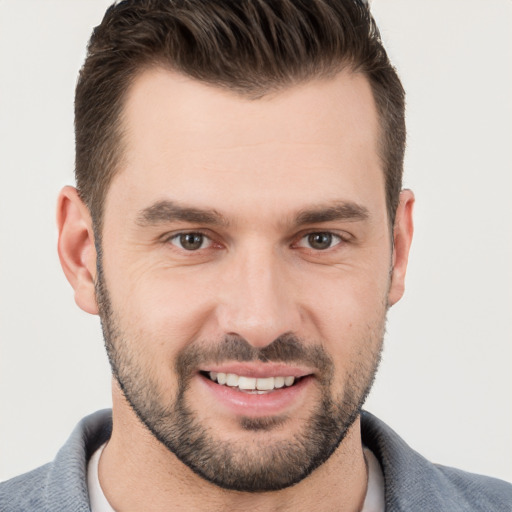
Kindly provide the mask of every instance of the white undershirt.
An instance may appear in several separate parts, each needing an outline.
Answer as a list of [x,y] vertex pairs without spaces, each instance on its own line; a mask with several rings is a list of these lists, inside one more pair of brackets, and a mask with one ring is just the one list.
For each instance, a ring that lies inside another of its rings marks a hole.
[[106,442],[98,449],[93,454],[88,464],[87,475],[87,480],[89,495],[91,512],[115,512],[107,500],[100,485],[98,471],[99,461],[104,448],[106,446]]
[[364,453],[368,468],[368,480],[366,497],[361,512],[385,512],[385,495],[384,478],[380,464],[372,451],[365,447],[364,448]]
[[[384,491],[384,480],[382,471],[379,462],[371,451],[365,447],[364,452],[368,467],[368,480],[367,491],[363,507],[361,512],[384,512],[385,508]],[[91,512],[115,512],[107,500],[104,494],[99,481],[98,470],[99,461],[103,450],[106,444],[106,442],[93,454],[88,464],[87,479],[90,501]]]

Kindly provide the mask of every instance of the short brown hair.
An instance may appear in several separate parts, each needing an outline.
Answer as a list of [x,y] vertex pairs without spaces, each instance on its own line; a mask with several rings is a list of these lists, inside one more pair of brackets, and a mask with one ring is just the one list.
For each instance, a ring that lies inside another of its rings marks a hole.
[[126,91],[141,71],[152,66],[163,66],[209,84],[231,90],[251,98],[261,97],[268,92],[320,77],[330,77],[345,68],[364,74],[371,85],[380,121],[380,155],[385,176],[388,215],[392,226],[402,184],[403,162],[405,144],[404,93],[401,83],[384,50],[377,27],[366,2],[359,0],[125,0],[111,6],[89,40],[87,58],[80,72],[75,98],[76,178],[78,191],[90,210],[96,229],[101,230],[103,202],[111,180],[120,165],[122,136],[120,122]]

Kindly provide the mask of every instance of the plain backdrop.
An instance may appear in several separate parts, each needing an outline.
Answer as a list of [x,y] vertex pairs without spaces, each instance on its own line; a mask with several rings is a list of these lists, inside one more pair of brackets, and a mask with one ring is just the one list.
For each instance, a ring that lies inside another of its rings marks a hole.
[[[406,295],[390,312],[383,364],[366,408],[388,422],[408,443],[431,460],[512,481],[512,99],[512,1],[506,0],[373,0],[373,10],[389,52],[408,93],[408,144],[405,185],[416,192],[416,233],[411,256]],[[92,27],[99,23],[109,0],[0,0],[0,481],[51,460],[82,416],[110,405],[110,376],[98,320],[80,311],[74,303],[72,291],[61,272],[56,251],[55,202],[60,186],[73,183],[74,137],[73,132],[73,100],[76,77]]]

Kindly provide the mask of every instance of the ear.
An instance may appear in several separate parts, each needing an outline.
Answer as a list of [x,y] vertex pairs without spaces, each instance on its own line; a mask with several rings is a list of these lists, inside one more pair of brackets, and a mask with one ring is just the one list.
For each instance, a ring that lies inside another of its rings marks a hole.
[[405,278],[408,260],[409,252],[411,246],[413,234],[413,208],[415,199],[412,190],[403,190],[400,194],[400,199],[396,214],[393,235],[394,240],[391,282],[388,297],[388,305],[392,307],[403,295],[405,287]]
[[75,188],[68,186],[63,188],[59,195],[57,209],[57,222],[59,234],[58,245],[58,252],[62,268],[75,293],[75,302],[83,310],[91,314],[99,314],[95,296],[96,260],[97,256],[94,241],[94,235],[91,216],[87,207],[80,198]]

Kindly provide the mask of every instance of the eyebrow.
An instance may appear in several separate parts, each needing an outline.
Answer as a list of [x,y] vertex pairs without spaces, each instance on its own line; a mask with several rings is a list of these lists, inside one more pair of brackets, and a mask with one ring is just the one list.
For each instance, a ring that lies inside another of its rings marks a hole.
[[215,210],[208,210],[185,206],[180,205],[175,202],[167,200],[162,200],[140,211],[136,219],[137,224],[143,227],[157,224],[174,222],[178,221],[218,226],[227,226],[228,222],[225,217]]
[[[181,205],[169,200],[162,200],[140,211],[136,219],[137,224],[143,227],[165,223],[178,222],[176,221],[226,227],[230,224],[227,218],[215,210],[203,209]],[[360,221],[365,220],[370,216],[367,208],[356,203],[343,201],[340,201],[326,205],[320,205],[300,211],[293,222],[295,226],[334,221]]]
[[307,224],[314,224],[333,221],[360,221],[367,220],[369,216],[369,212],[367,208],[354,202],[339,201],[326,206],[323,205],[300,211],[295,220],[295,225],[300,226]]

